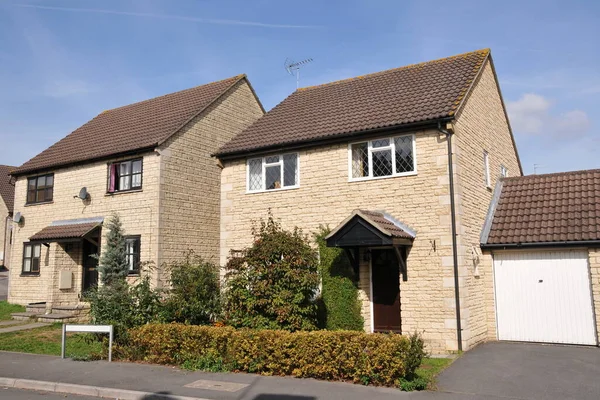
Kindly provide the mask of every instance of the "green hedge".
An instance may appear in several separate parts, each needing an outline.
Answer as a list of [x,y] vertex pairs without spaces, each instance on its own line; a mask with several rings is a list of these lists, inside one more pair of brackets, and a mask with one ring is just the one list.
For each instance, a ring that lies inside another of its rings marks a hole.
[[330,330],[347,330],[364,331],[364,321],[361,315],[361,305],[358,299],[358,279],[350,263],[342,249],[327,247],[324,239],[331,230],[321,225],[319,233],[314,236],[319,248],[320,264],[319,268],[322,279],[321,301],[319,311],[320,327]]
[[299,331],[295,332],[268,330],[236,329],[229,327],[196,326],[177,324],[150,324],[130,330],[130,341],[128,346],[119,348],[121,355],[129,360],[171,365],[178,365],[192,369],[201,369],[215,371],[237,371],[273,375],[288,375],[329,380],[353,381],[357,383],[392,386],[400,384],[402,378],[413,376],[423,357],[423,340],[417,335],[407,337],[389,334],[370,334],[346,331]]

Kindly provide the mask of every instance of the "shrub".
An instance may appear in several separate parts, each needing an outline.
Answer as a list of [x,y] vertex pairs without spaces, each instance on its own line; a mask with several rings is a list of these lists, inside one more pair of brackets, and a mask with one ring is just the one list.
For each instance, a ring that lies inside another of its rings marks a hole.
[[322,305],[320,313],[320,326],[329,330],[351,330],[362,331],[364,327],[364,322],[361,312],[361,305],[358,298],[358,290],[357,285],[358,277],[342,249],[327,247],[326,243],[324,238],[329,234],[330,230],[320,225],[319,232],[314,236],[319,248],[320,261],[319,270],[322,280],[322,286],[321,297]]
[[124,282],[127,275],[129,266],[126,253],[124,232],[122,226],[119,216],[115,213],[106,223],[106,228],[108,231],[105,238],[106,242],[106,248],[103,254],[99,258],[98,270],[101,282],[104,285],[110,285],[114,282]]
[[182,261],[173,262],[169,267],[171,289],[169,290],[167,299],[164,305],[163,320],[171,322],[179,322],[197,325],[208,324],[215,321],[220,314],[219,269],[216,265],[205,261],[190,250]]
[[128,329],[148,323],[156,320],[161,310],[161,301],[159,292],[151,288],[149,276],[144,276],[135,286],[130,286],[124,281],[115,281],[110,285],[98,287],[87,292],[85,298],[90,304],[90,316],[93,324],[99,324],[114,325],[115,343],[123,343],[127,342]]
[[418,345],[423,342],[398,335],[342,331],[299,331],[295,332],[268,330],[235,329],[231,327],[192,326],[179,324],[149,324],[130,331],[131,340],[121,349],[129,360],[172,365],[179,365],[192,369],[199,368],[214,371],[237,371],[273,375],[289,375],[329,380],[352,381],[356,383],[390,386],[400,384],[404,378],[414,374],[415,362],[407,364],[407,360],[416,360],[423,351]]
[[319,280],[316,253],[311,247],[307,237],[297,228],[290,232],[282,229],[269,213],[268,221],[262,221],[258,230],[253,229],[254,241],[252,246],[244,250],[242,257],[232,257],[226,265],[225,286],[225,321],[231,326],[266,329],[309,330],[317,328],[317,307],[314,298],[318,288]]

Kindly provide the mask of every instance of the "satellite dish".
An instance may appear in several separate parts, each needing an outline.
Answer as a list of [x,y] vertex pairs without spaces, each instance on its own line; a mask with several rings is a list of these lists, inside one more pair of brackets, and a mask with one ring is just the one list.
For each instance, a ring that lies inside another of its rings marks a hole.
[[82,187],[78,195],[78,197],[82,200],[86,200],[89,196],[88,192],[86,187]]
[[20,223],[22,219],[22,214],[19,212],[15,213],[15,214],[13,218],[13,221],[16,223]]

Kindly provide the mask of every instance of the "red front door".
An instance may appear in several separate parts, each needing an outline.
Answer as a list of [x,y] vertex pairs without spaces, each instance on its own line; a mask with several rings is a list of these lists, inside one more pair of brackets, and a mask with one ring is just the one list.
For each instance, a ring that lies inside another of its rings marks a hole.
[[387,249],[383,250],[372,250],[372,283],[374,332],[390,332],[401,333],[400,291],[400,278],[399,267],[397,259],[393,249]]

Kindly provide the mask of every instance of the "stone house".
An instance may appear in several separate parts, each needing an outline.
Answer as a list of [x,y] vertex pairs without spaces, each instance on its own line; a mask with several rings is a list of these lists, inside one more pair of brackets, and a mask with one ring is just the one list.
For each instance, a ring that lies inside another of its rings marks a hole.
[[131,280],[140,274],[140,263],[153,262],[152,279],[154,285],[162,285],[164,263],[180,258],[189,250],[209,260],[217,261],[219,256],[219,230],[220,170],[211,154],[263,115],[264,111],[245,74],[103,112],[67,136],[11,172],[15,187],[15,217],[8,300],[16,304],[44,303],[38,309],[55,310],[79,305],[83,291],[98,283],[97,262],[90,255],[100,253],[104,245],[102,223],[114,213],[119,213],[126,236]]
[[489,49],[297,90],[215,153],[224,167],[221,176],[221,228],[220,261],[223,266],[229,254],[250,244],[252,222],[267,215],[269,209],[285,228],[299,227],[306,233],[315,232],[321,224],[333,229],[327,240],[328,245],[344,248],[359,273],[358,285],[366,331],[422,332],[433,352],[465,350],[495,336],[486,302],[493,291],[492,272],[481,264],[480,235],[496,183],[501,176],[522,176],[522,171]]
[[12,219],[13,213],[14,187],[10,180],[9,172],[15,167],[0,165],[0,268],[9,268],[10,264],[10,252],[12,240]]

